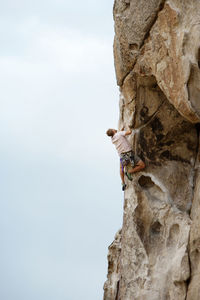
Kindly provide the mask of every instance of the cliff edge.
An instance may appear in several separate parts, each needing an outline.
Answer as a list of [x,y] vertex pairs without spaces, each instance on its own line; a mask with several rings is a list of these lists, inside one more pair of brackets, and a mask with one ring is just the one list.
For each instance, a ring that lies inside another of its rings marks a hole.
[[116,234],[115,239],[109,247],[107,280],[104,285],[104,300],[200,300],[200,154],[199,148],[200,98],[200,0],[194,0],[147,0],[115,0],[114,7],[115,34],[114,43],[114,55],[117,83],[120,87],[120,106],[119,129],[124,125],[136,129],[135,133],[130,139],[134,150],[146,163],[145,170],[135,174],[132,182],[126,182],[128,186],[124,195],[124,212],[122,229]]

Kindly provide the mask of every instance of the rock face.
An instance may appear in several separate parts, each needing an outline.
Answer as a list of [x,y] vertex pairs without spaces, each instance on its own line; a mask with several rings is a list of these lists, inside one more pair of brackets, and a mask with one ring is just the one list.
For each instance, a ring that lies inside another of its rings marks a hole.
[[144,171],[135,174],[132,182],[127,182],[128,187],[124,195],[124,208],[123,227],[117,234],[114,241],[109,248],[108,260],[109,264],[107,281],[104,286],[104,300],[200,300],[200,154],[199,146],[200,100],[200,0],[171,0],[167,1],[159,0],[115,0],[114,7],[115,32],[114,47],[114,54],[117,82],[120,87],[120,109],[119,128],[131,126],[135,130],[130,138],[134,151],[147,163]]

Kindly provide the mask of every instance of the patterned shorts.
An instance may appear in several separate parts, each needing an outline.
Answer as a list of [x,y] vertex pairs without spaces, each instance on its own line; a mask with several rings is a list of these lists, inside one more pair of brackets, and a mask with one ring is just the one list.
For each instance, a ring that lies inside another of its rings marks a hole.
[[135,155],[134,154],[132,150],[131,151],[124,153],[120,154],[120,160],[123,172],[124,170],[124,166],[126,166],[130,163],[133,168],[140,160],[141,160],[139,156]]

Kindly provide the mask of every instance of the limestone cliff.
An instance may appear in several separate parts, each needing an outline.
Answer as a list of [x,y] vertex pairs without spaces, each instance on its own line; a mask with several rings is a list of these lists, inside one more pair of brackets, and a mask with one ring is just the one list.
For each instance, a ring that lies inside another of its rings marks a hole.
[[122,229],[117,233],[114,242],[109,246],[108,263],[108,277],[104,287],[104,300],[200,300],[200,163],[199,138],[200,106],[200,0],[115,0],[114,7],[115,34],[114,45],[114,56],[117,82],[120,87],[120,110],[119,129],[124,125],[136,129],[130,140],[136,153],[145,161],[147,167],[144,171],[134,175],[134,180],[127,182],[128,187],[124,195],[124,212]]

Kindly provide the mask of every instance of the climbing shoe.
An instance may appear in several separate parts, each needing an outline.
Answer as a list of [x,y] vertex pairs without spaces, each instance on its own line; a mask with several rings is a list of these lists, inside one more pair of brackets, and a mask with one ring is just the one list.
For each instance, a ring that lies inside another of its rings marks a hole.
[[133,179],[130,173],[126,172],[125,173],[125,174],[130,181],[134,180]]
[[126,184],[124,184],[126,183],[122,184],[122,190],[123,192],[126,188]]

